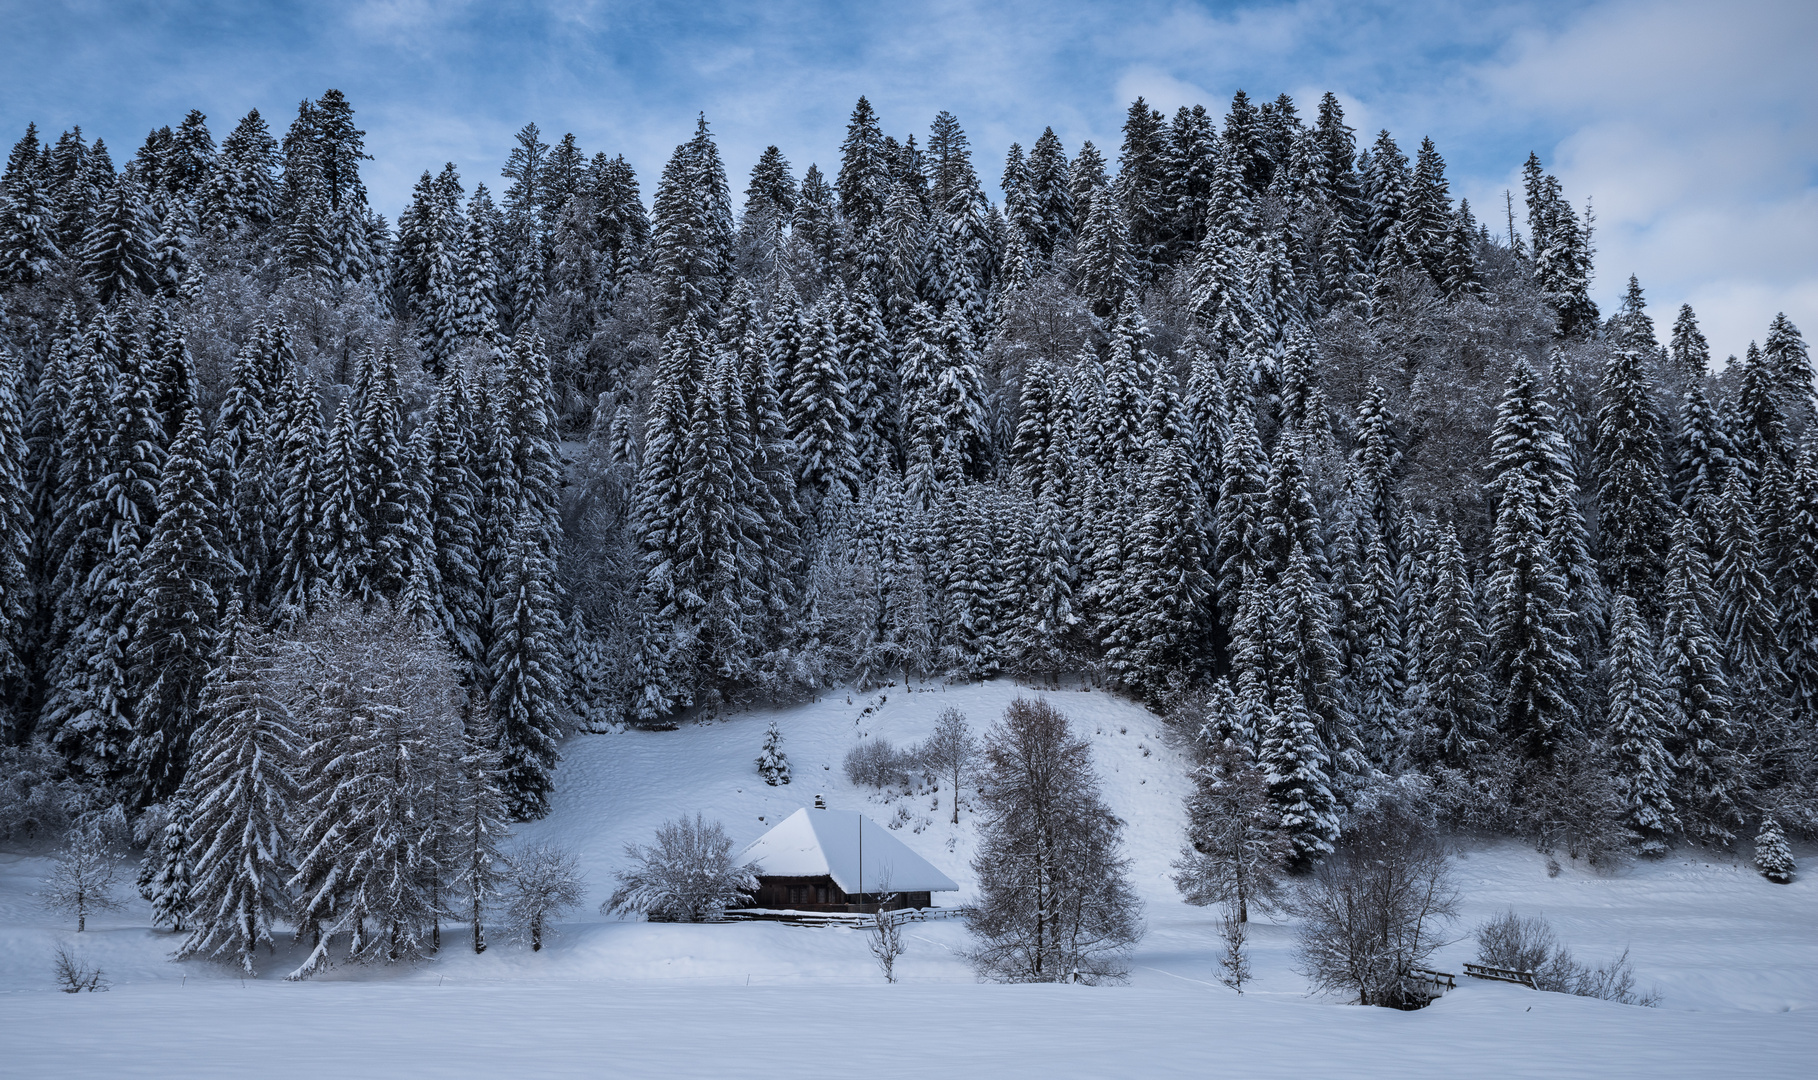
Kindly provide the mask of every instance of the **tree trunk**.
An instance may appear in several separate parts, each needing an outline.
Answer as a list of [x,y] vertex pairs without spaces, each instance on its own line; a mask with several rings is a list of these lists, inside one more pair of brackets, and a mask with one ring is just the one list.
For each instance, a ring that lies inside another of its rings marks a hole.
[[531,939],[533,952],[540,951],[542,934],[542,922],[540,918],[532,919],[531,928]]

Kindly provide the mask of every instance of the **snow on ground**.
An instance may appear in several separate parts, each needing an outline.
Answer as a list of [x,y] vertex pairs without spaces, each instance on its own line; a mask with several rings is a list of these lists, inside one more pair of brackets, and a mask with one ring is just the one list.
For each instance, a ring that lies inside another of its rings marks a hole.
[[[1173,1076],[1410,1075],[1410,1069],[1467,1069],[1486,1076],[1812,1076],[1818,1068],[1818,875],[1772,886],[1743,862],[1694,852],[1601,874],[1571,865],[1549,878],[1542,856],[1511,842],[1470,847],[1454,859],[1466,910],[1437,966],[1452,971],[1473,954],[1468,928],[1504,908],[1546,915],[1580,960],[1598,964],[1628,947],[1642,988],[1659,987],[1660,1009],[1637,1008],[1470,981],[1422,1013],[1356,1008],[1310,998],[1293,962],[1293,927],[1261,920],[1251,941],[1256,981],[1242,999],[1214,981],[1216,912],[1180,903],[1168,869],[1181,844],[1186,771],[1153,714],[1117,696],[1074,688],[1044,693],[1091,738],[1107,801],[1124,819],[1134,882],[1145,902],[1148,933],[1135,952],[1129,987],[980,986],[959,955],[967,936],[959,921],[911,924],[898,986],[884,986],[859,931],[769,924],[667,925],[623,921],[598,914],[628,841],[647,842],[660,822],[697,810],[722,821],[740,846],[815,798],[866,813],[963,886],[935,900],[949,906],[970,900],[975,836],[970,808],[953,828],[949,790],[880,795],[846,783],[840,761],[860,739],[886,737],[900,747],[925,737],[943,708],[958,707],[982,730],[1024,689],[1006,679],[981,685],[893,687],[660,732],[629,732],[568,741],[551,817],[520,829],[518,840],[561,843],[578,854],[592,897],[539,955],[501,939],[477,958],[454,925],[436,962],[395,970],[340,968],[303,985],[278,979],[299,957],[283,949],[245,984],[215,965],[168,962],[173,936],[149,930],[143,903],[97,917],[79,938],[32,900],[48,859],[0,852],[0,1077],[341,1074],[723,1076],[761,1059],[773,1066],[915,1074],[964,1067],[1064,1076],[1130,1071]],[[61,940],[107,971],[111,993],[73,996],[52,992],[49,955]],[[770,718],[781,727],[795,782],[772,789],[753,764]]]

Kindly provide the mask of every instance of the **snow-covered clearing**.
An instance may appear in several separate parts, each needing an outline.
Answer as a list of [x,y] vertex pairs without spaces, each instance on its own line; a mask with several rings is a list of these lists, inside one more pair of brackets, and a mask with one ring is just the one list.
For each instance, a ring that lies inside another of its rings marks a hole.
[[[33,901],[47,858],[0,853],[0,1076],[725,1075],[755,1066],[913,1075],[961,1067],[999,1069],[1006,1075],[1410,1076],[1440,1068],[1487,1076],[1812,1076],[1818,1064],[1818,877],[1772,886],[1745,864],[1692,853],[1600,874],[1570,865],[1549,879],[1543,857],[1514,843],[1472,847],[1454,861],[1466,903],[1457,935],[1504,907],[1546,915],[1580,960],[1598,963],[1629,947],[1641,986],[1662,991],[1660,1008],[1642,1009],[1468,980],[1434,1007],[1411,1015],[1310,999],[1292,961],[1293,927],[1262,922],[1251,940],[1256,980],[1242,999],[1214,981],[1216,912],[1181,904],[1168,875],[1181,840],[1186,773],[1155,718],[1139,706],[1099,691],[1048,694],[1092,739],[1106,799],[1128,822],[1126,840],[1148,925],[1126,988],[979,985],[958,955],[967,938],[959,921],[912,924],[897,986],[884,985],[859,931],[760,924],[689,926],[625,922],[598,915],[627,841],[647,841],[660,821],[698,810],[721,821],[741,845],[822,793],[833,808],[862,809],[963,887],[936,904],[969,900],[974,833],[969,809],[952,828],[948,790],[888,798],[852,788],[841,773],[842,756],[860,737],[915,743],[951,704],[983,729],[1022,688],[1010,682],[827,695],[814,704],[665,731],[583,737],[566,743],[552,816],[518,835],[572,847],[588,878],[592,900],[539,955],[505,940],[476,958],[453,925],[437,962],[400,970],[341,968],[302,985],[278,979],[296,959],[282,951],[245,984],[216,966],[167,962],[173,936],[148,930],[145,904],[94,917],[80,938]],[[53,992],[50,954],[58,942],[71,942],[115,984],[111,993],[70,996]],[[782,729],[795,783],[767,788],[752,764],[772,715]],[[1437,966],[1454,972],[1474,951],[1466,939],[1442,951]]]

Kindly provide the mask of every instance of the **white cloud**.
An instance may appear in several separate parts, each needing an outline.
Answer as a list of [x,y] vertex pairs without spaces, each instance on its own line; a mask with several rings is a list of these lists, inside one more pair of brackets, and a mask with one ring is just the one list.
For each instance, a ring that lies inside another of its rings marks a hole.
[[1662,325],[1681,301],[1693,304],[1717,355],[1742,351],[1781,309],[1810,333],[1818,329],[1818,100],[1812,92],[1808,51],[1818,34],[1818,7],[1802,3],[1620,2],[1599,5],[1557,29],[1525,31],[1498,58],[1471,72],[1487,98],[1550,121],[1563,131],[1548,163],[1576,199],[1593,198],[1599,219],[1599,294],[1608,303],[1619,294],[1631,272],[1639,276]]

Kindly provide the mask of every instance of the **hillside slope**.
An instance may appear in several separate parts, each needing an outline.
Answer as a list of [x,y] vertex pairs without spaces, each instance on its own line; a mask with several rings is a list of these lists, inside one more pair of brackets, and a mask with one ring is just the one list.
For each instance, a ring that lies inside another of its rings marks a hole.
[[[1661,1008],[1650,1010],[1470,982],[1422,1014],[1351,1008],[1310,998],[1293,962],[1293,926],[1260,919],[1253,941],[1256,983],[1242,1000],[1214,981],[1215,912],[1181,904],[1168,868],[1181,845],[1187,770],[1152,713],[1117,696],[1077,688],[1043,693],[1089,737],[1107,801],[1124,820],[1132,874],[1148,923],[1126,988],[979,986],[960,954],[968,941],[960,921],[913,924],[897,987],[885,987],[858,931],[755,924],[684,926],[625,921],[598,914],[628,841],[647,841],[660,822],[697,811],[722,821],[741,846],[820,793],[834,807],[861,809],[962,885],[936,904],[964,904],[973,886],[974,814],[964,802],[955,828],[948,790],[887,794],[852,787],[840,769],[846,751],[863,739],[887,738],[900,747],[926,737],[944,707],[960,708],[982,730],[1024,689],[1006,679],[980,685],[884,688],[662,732],[627,732],[569,740],[550,818],[521,828],[513,843],[548,841],[574,850],[588,879],[590,899],[539,955],[494,933],[495,948],[475,957],[455,926],[436,962],[396,970],[340,968],[301,986],[276,979],[295,960],[282,950],[245,986],[212,965],[167,962],[172,935],[150,931],[142,903],[97,919],[76,944],[109,972],[113,993],[70,997],[50,992],[49,952],[75,936],[31,900],[47,859],[0,854],[0,1018],[17,1075],[227,1075],[256,1060],[267,1075],[307,1075],[341,1064],[359,1075],[385,1066],[450,1075],[597,1075],[603,1065],[634,1074],[724,1075],[727,1060],[787,1045],[863,1069],[980,1066],[1084,1076],[1139,1062],[1147,1073],[1202,1076],[1216,1061],[1255,1076],[1331,1075],[1333,1061],[1354,1062],[1356,1076],[1496,1061],[1495,1074],[1803,1075],[1818,1040],[1818,899],[1808,879],[1774,887],[1741,862],[1692,853],[1601,874],[1570,865],[1550,879],[1541,856],[1515,843],[1470,847],[1454,858],[1466,910],[1438,964],[1450,970],[1471,956],[1468,928],[1503,908],[1545,914],[1581,959],[1599,962],[1629,947],[1642,985],[1661,989]],[[782,731],[795,782],[773,789],[759,779],[753,763],[771,718]],[[192,1055],[225,1039],[245,1054]]]

